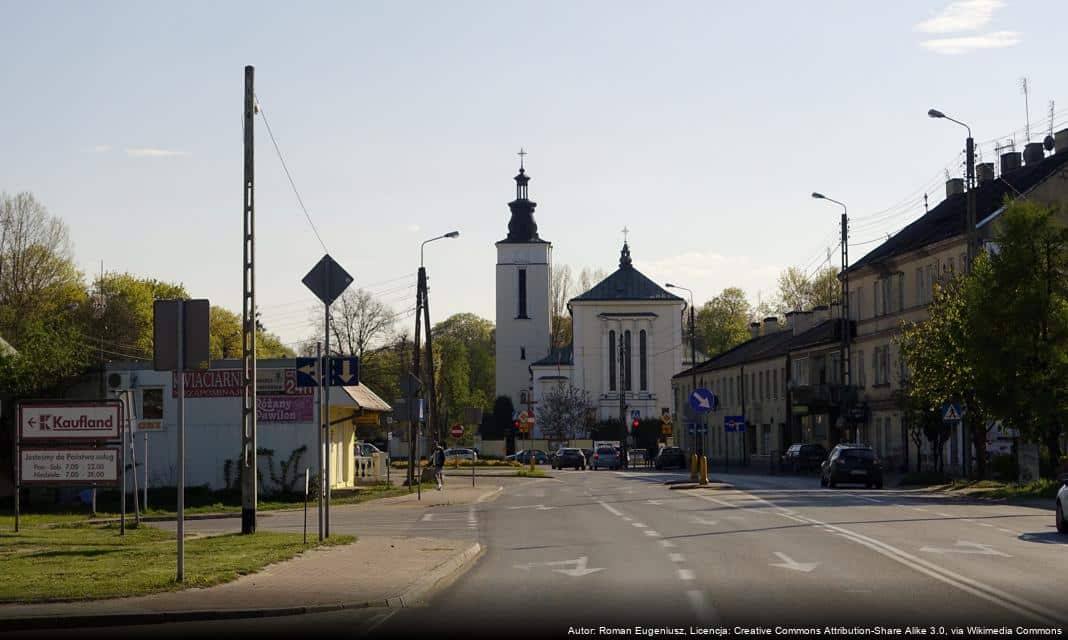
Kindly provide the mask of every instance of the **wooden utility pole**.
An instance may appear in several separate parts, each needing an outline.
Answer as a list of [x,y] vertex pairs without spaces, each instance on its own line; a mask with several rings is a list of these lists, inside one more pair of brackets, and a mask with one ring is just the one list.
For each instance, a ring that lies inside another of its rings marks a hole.
[[422,311],[424,315],[424,322],[426,333],[426,352],[427,374],[426,378],[427,400],[427,416],[428,432],[434,434],[437,440],[444,441],[445,434],[443,426],[438,424],[438,420],[436,404],[436,396],[432,342],[432,336],[428,300],[428,288],[425,268],[420,267],[419,280],[422,296]]
[[243,214],[244,220],[243,243],[243,323],[242,360],[243,364],[242,391],[242,534],[255,534],[257,499],[256,378],[256,315],[255,292],[254,215],[254,118],[256,112],[254,88],[254,67],[245,66],[244,124],[244,201]]

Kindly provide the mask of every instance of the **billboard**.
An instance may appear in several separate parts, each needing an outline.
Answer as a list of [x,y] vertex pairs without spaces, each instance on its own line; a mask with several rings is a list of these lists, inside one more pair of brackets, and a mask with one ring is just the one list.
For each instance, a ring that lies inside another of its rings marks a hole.
[[23,440],[119,440],[122,420],[122,405],[117,401],[77,402],[51,401],[19,403],[19,437]]

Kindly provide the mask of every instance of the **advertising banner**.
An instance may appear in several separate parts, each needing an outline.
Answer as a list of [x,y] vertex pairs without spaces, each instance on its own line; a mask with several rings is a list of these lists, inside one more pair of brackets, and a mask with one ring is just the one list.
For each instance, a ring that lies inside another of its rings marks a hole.
[[47,402],[28,402],[19,404],[19,435],[22,440],[117,440],[120,436],[122,417],[122,406],[116,401],[86,402],[72,402],[51,401]]
[[[240,397],[242,393],[242,383],[243,371],[239,369],[217,369],[202,371],[189,371],[185,373],[185,398],[230,397]],[[257,369],[257,396],[270,396],[282,395],[291,396],[312,396],[313,388],[301,388],[296,385],[296,369]],[[172,387],[172,397],[177,397],[178,378],[175,372]]]
[[309,396],[286,396],[257,396],[257,421],[263,423],[278,423],[309,422],[313,421],[313,398]]

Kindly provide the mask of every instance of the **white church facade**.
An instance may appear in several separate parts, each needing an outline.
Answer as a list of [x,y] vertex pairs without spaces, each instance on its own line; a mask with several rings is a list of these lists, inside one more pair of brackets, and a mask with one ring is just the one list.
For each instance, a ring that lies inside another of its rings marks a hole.
[[[566,306],[572,318],[572,343],[562,348],[550,349],[552,245],[539,237],[533,215],[536,204],[528,199],[527,188],[529,178],[522,167],[516,177],[517,199],[509,204],[512,213],[508,237],[496,244],[498,251],[496,289],[496,394],[509,396],[519,411],[531,406],[536,416],[545,394],[558,385],[572,385],[587,392],[597,420],[619,420],[622,404],[628,421],[636,410],[641,419],[658,418],[665,412],[674,415],[671,377],[683,368],[682,316],[686,303],[641,273],[633,264],[628,243],[624,242],[617,270],[589,290],[571,299]],[[535,422],[534,437],[542,437],[540,421]]]

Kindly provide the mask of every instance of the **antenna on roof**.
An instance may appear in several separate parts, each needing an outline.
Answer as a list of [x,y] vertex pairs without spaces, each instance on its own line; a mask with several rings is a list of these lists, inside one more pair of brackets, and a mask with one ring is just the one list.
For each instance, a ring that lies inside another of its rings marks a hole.
[[924,205],[924,209],[925,215],[928,211],[928,194],[924,193],[923,201]]
[[1025,128],[1027,142],[1030,142],[1031,138],[1030,127],[1029,104],[1029,93],[1028,78],[1025,76],[1020,79],[1021,90],[1025,98],[1026,123]]

